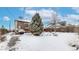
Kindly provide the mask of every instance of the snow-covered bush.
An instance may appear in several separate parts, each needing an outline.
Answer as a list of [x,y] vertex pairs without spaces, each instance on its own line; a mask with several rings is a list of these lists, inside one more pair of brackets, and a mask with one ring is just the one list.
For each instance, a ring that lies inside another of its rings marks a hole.
[[9,51],[15,51],[16,49],[17,48],[13,48],[9,49]]
[[69,46],[74,47],[76,51],[77,50],[79,49],[79,39],[74,39],[76,40],[72,40],[69,42]]
[[43,32],[43,25],[42,20],[39,14],[40,13],[36,13],[33,17],[30,25],[30,30],[33,35],[38,36]]
[[79,44],[68,44],[72,47],[74,47],[74,50],[79,50]]
[[59,35],[55,32],[51,33],[54,35],[52,36],[57,36]]

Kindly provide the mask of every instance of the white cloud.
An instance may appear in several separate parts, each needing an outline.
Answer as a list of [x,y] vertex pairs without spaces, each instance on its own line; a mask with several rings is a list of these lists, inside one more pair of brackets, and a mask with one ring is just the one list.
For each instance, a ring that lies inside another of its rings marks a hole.
[[26,14],[28,14],[32,16],[36,13],[36,10],[27,10],[26,8],[25,13]]
[[77,13],[79,13],[79,7],[72,7],[73,10]]
[[52,10],[49,10],[43,9],[39,11],[39,15],[40,13],[41,17],[46,18],[51,18],[53,14],[56,14],[56,12]]
[[61,18],[61,20],[67,21],[68,25],[69,23],[72,24],[79,24],[79,15],[72,14],[68,14],[70,15],[67,15]]
[[[41,17],[43,22],[46,23],[52,22],[50,21],[53,20],[53,18],[56,14],[58,18],[57,18],[59,22],[63,17],[61,15],[56,13],[57,12],[51,9],[52,8],[48,9],[43,9],[45,8],[38,10],[29,9],[31,10],[26,9],[25,12],[27,14],[31,15],[32,18],[36,12],[40,14]],[[26,15],[26,17],[27,17],[27,16]]]
[[25,13],[25,17],[24,18],[32,19],[31,18],[36,14],[34,13],[39,13],[41,17],[43,22],[49,22],[52,18],[53,14],[57,14],[56,13],[53,9],[52,11],[52,8],[50,8],[46,9],[42,8],[38,10],[36,8],[36,10],[31,7],[26,7],[28,8],[20,8],[21,11],[25,11],[24,15]]
[[35,13],[39,13],[42,18],[45,19],[51,19],[52,15],[52,14],[56,14],[56,12],[55,11],[50,9],[49,11],[49,9],[45,10],[47,9],[35,10],[31,9],[33,10],[27,10],[26,8],[25,13],[31,15],[32,17]]
[[79,20],[79,15],[71,14],[72,15],[67,15],[66,18],[71,20],[75,20],[75,21]]
[[[56,14],[59,20],[66,21],[68,22],[66,23],[74,23],[75,24],[74,20],[75,21],[79,21],[79,15],[74,14],[70,14],[65,16],[60,15],[62,14],[57,14],[56,11],[55,11],[52,9],[51,8],[47,9],[41,8],[43,9],[37,10],[30,8],[25,8],[24,10],[27,18],[27,15],[30,15],[32,18],[33,16],[36,12],[40,14],[40,15],[43,20],[41,21],[47,22],[51,21],[52,18],[54,14]],[[78,12],[79,10],[79,8],[74,8],[76,9],[72,8],[74,10],[78,10],[75,12]]]
[[9,21],[11,19],[7,16],[4,16],[3,19],[5,21]]

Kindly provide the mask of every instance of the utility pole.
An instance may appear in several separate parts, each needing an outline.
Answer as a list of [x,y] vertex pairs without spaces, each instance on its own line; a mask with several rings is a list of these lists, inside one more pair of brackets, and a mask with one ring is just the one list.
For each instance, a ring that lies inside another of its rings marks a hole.
[[51,16],[53,16],[54,26],[54,31],[56,34],[56,30],[57,18],[56,19],[57,15],[55,14],[53,15]]
[[26,7],[24,7],[23,14],[23,19],[25,17],[25,13]]
[[11,19],[9,22],[9,31],[11,31]]

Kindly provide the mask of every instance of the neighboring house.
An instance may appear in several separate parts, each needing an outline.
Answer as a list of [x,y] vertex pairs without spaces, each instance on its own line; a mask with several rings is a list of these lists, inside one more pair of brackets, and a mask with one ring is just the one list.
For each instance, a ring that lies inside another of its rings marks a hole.
[[29,32],[29,27],[30,21],[26,20],[15,20],[15,31],[22,31]]
[[74,28],[74,32],[75,32],[79,33],[79,26],[77,26]]
[[[59,24],[56,25],[56,29],[55,28],[56,32],[75,32],[79,31],[79,29],[73,25],[67,25],[63,26]],[[46,28],[45,27],[44,31],[49,32],[53,32],[54,30],[54,28],[55,26],[51,26],[53,27],[50,26]],[[75,29],[75,30],[74,31],[74,29]]]

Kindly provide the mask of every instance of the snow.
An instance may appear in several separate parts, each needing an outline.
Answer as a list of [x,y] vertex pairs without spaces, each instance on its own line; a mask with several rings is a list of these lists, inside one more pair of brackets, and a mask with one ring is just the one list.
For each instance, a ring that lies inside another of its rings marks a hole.
[[17,21],[29,22],[31,22],[31,20],[27,19],[17,19]]
[[[71,44],[76,43],[74,44],[78,43],[79,45],[78,41],[79,42],[77,33],[67,33],[59,32],[55,33],[59,36],[54,36],[53,33],[48,32],[44,32],[39,36],[34,36],[30,33],[26,33],[22,35],[19,35],[19,40],[21,41],[17,41],[16,45],[11,48],[16,48],[16,51],[74,51],[75,49],[75,47],[72,47],[68,44]],[[15,35],[8,34],[7,37],[8,37],[6,41],[1,43],[0,44],[0,50],[9,50],[10,49],[7,45],[11,37]],[[15,36],[17,36],[16,34]]]
[[19,29],[18,32],[26,32],[22,29]]

